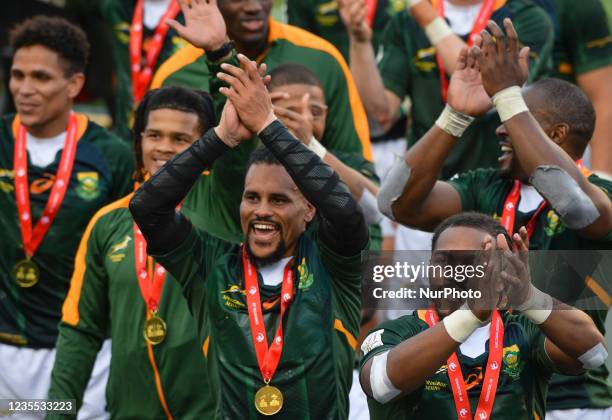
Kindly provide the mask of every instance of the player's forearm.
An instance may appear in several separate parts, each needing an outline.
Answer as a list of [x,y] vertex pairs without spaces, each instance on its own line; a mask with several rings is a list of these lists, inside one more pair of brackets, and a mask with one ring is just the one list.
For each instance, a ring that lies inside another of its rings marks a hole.
[[449,336],[443,324],[441,323],[429,329],[406,341],[390,351],[387,361],[387,371],[392,383],[405,394],[410,393],[422,386],[447,360],[450,355],[457,350],[459,343]]
[[375,196],[378,191],[378,187],[371,181],[362,174],[342,162],[329,151],[327,151],[323,160],[326,163],[338,174],[340,178],[346,185],[357,202],[362,196],[364,190],[367,190]]
[[383,216],[378,209],[376,201],[376,197],[379,189],[378,186],[371,181],[361,173],[345,164],[328,151],[323,159],[339,176],[342,182],[344,182],[353,196],[360,206],[364,214],[365,219],[368,224],[374,224],[379,223]]
[[363,215],[351,193],[332,168],[323,162],[321,158],[295,138],[279,121],[275,121],[258,134],[262,142],[266,145],[284,167],[307,200],[315,207],[321,216],[333,226],[339,232],[348,235],[345,239],[358,247],[366,245],[368,238],[367,228]]
[[[397,221],[410,224],[414,216],[419,214],[422,206],[433,189],[443,165],[458,140],[434,125],[421,139],[406,152],[405,159],[406,165],[410,170],[410,177],[400,197],[393,203],[392,208]],[[381,188],[388,186],[384,182]]]
[[361,42],[350,36],[350,66],[351,72],[367,114],[373,118],[385,129],[391,126],[395,118],[397,118],[398,110],[394,110],[388,100],[383,81],[376,63],[375,53],[371,42]]
[[[574,359],[575,365],[572,372],[567,373],[578,373],[588,367],[595,367],[604,361],[603,356],[600,351],[606,349],[605,339],[599,331],[590,317],[582,311],[557,302],[556,308],[551,313],[547,320],[538,326],[547,338],[567,355]],[[591,349],[595,349],[590,357],[588,353]],[[583,365],[587,362],[587,366]],[[592,366],[588,365],[590,362]]]
[[420,1],[410,8],[410,13],[425,32],[432,45],[436,47],[436,51],[440,56],[448,74],[451,75],[454,71],[461,49],[467,45],[458,35],[454,34],[443,18],[438,16],[432,5],[427,1]]
[[177,247],[186,239],[191,229],[191,223],[175,209],[186,196],[203,171],[211,166],[215,160],[230,148],[217,136],[214,129],[210,129],[199,139],[183,152],[175,156],[137,190],[132,199],[129,208],[146,241],[149,254],[163,254]]

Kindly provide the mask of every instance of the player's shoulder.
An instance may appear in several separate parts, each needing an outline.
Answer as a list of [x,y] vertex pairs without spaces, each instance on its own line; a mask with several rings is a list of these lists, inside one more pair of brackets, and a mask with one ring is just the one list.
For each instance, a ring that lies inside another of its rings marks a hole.
[[325,55],[332,57],[335,61],[344,63],[344,59],[339,51],[333,44],[317,35],[298,27],[271,19],[270,24],[269,42],[272,43],[284,42],[289,43],[297,47],[317,51]]
[[360,364],[363,367],[368,360],[378,354],[389,350],[398,345],[405,340],[418,334],[428,328],[427,324],[414,314],[402,316],[396,319],[384,321],[370,331],[361,344],[362,359]]
[[129,203],[134,194],[132,191],[131,193],[113,202],[106,205],[98,210],[91,219],[90,224],[94,225],[101,224],[112,224],[122,219],[127,218],[131,220],[131,215],[129,211]]
[[588,181],[601,189],[612,199],[612,180],[608,179],[605,179],[601,177],[596,174],[592,174],[588,177]]
[[[84,116],[81,117],[86,118],[86,128],[80,141],[84,141],[90,143],[96,143],[103,142],[109,145],[123,148],[127,146],[126,142],[121,139],[116,135],[109,130],[105,128],[88,118]],[[81,114],[78,114],[80,118]]]

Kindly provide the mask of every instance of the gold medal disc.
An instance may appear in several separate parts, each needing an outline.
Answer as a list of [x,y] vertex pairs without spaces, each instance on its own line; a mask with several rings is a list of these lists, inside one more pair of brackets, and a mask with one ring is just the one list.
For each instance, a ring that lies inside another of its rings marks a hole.
[[157,314],[153,313],[150,318],[145,321],[144,328],[144,337],[146,341],[152,345],[157,345],[164,341],[167,333],[167,329],[165,323]]
[[267,384],[259,389],[255,395],[255,406],[258,412],[264,415],[269,416],[277,414],[282,409],[283,403],[283,396],[280,390],[273,386]]
[[29,259],[25,259],[17,263],[14,268],[14,273],[16,281],[19,286],[23,288],[29,288],[35,285],[39,280],[39,270],[37,266],[34,262]]

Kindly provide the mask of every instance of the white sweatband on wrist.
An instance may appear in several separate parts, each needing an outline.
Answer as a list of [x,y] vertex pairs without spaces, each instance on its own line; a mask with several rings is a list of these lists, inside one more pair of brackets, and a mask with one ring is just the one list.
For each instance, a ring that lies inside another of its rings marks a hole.
[[423,1],[425,0],[408,0],[408,7],[410,8],[414,7]]
[[447,37],[454,34],[454,33],[450,27],[443,18],[438,16],[429,23],[428,23],[424,29],[426,35],[430,42],[434,46]]
[[603,365],[609,355],[607,351],[602,343],[599,343],[593,347],[578,358],[579,361],[582,362],[583,369],[593,369]]
[[376,401],[382,404],[385,404],[400,394],[402,392],[393,385],[387,374],[387,359],[389,351],[384,352],[384,353],[376,355],[372,360],[370,372],[370,384],[373,396]]
[[438,127],[450,135],[459,138],[463,135],[465,131],[474,120],[475,118],[459,112],[455,110],[447,104],[438,118],[435,123]]
[[307,146],[311,151],[317,155],[323,160],[327,152],[327,149],[319,142],[313,137],[312,137],[309,144]]
[[459,343],[465,342],[470,335],[478,328],[487,323],[482,321],[472,313],[466,302],[460,308],[444,318],[443,321],[444,327],[451,338]]
[[518,114],[529,111],[529,110],[524,100],[519,86],[511,86],[495,94],[492,98],[493,102],[502,122],[506,121]]
[[541,291],[532,285],[531,286],[528,299],[516,308],[515,309],[519,311],[535,324],[538,325],[544,323],[551,313],[553,306],[553,300],[551,296]]

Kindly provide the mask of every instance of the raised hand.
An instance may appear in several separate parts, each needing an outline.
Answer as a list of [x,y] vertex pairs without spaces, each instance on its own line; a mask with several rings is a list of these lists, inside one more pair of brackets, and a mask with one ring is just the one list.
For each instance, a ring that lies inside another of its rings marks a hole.
[[518,36],[510,19],[506,18],[504,24],[507,36],[503,32],[495,22],[489,21],[487,29],[481,32],[482,46],[473,45],[468,54],[478,62],[484,88],[487,93],[491,97],[500,91],[511,86],[522,86],[528,78],[528,66],[529,48],[525,47],[519,50],[519,43]]
[[243,68],[236,67],[226,63],[222,64],[223,73],[218,73],[218,77],[229,85],[229,87],[222,87],[219,91],[231,101],[233,106],[236,111],[241,122],[251,133],[258,133],[276,119],[276,117],[273,112],[271,99],[269,94],[265,85],[267,79],[263,77],[255,62],[250,60],[242,54],[238,54],[238,58]]
[[349,34],[349,36],[359,42],[370,42],[372,37],[372,31],[367,22],[367,7],[364,0],[338,0],[338,5],[341,18]]
[[516,233],[512,236],[515,253],[511,252],[505,240],[500,248],[504,253],[504,265],[500,273],[501,278],[504,283],[504,289],[511,307],[518,307],[528,299],[531,288],[531,281],[528,258],[529,244],[529,237],[525,227],[521,227],[518,233]]
[[[306,93],[302,98],[300,111],[299,113],[289,109],[274,105],[273,108],[274,113],[293,135],[304,144],[308,145],[313,137],[313,117],[309,106],[310,94]],[[278,99],[285,98],[287,94],[283,92],[275,92],[270,95],[273,102]]]
[[167,20],[167,24],[175,30],[181,37],[195,46],[206,51],[215,51],[222,47],[225,43],[229,41],[225,22],[217,5],[217,0],[178,0],[183,15],[185,20],[185,26],[172,19]]
[[[464,47],[461,51],[457,63],[456,68],[451,78],[449,86],[447,102],[454,110],[474,117],[482,115],[488,111],[493,105],[489,96],[483,87],[482,80],[477,60],[472,56],[468,54],[468,47]],[[474,44],[478,46],[481,40],[477,39]]]

